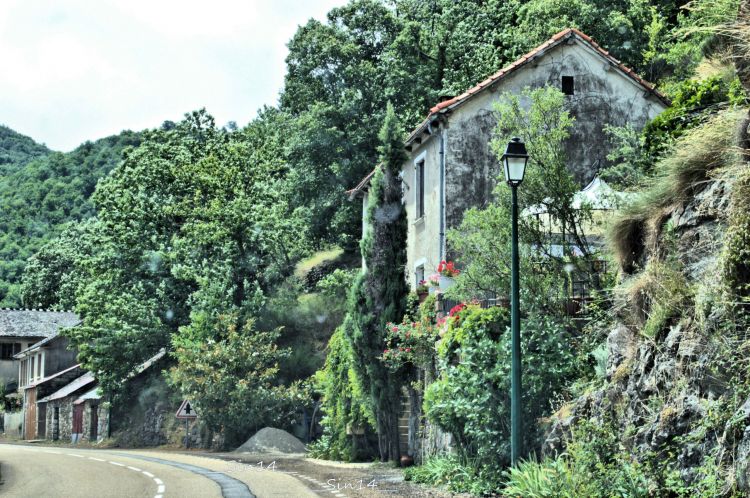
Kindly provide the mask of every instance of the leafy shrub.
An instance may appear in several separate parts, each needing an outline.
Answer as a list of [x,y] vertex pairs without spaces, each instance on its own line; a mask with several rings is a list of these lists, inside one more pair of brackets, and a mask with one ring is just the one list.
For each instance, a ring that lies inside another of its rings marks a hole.
[[496,473],[490,472],[476,462],[470,461],[455,454],[444,454],[426,460],[422,465],[405,469],[404,474],[405,480],[442,487],[454,492],[467,492],[477,495],[493,495],[499,488],[500,484],[496,477]]
[[[225,314],[214,318],[196,317],[193,325],[180,337],[174,336],[174,356],[179,362],[169,371],[171,383],[194,401],[209,429],[224,433],[226,444],[242,443],[253,431],[266,426],[286,426],[296,411],[309,400],[309,393],[304,393],[304,385],[294,384],[289,387],[278,385],[276,377],[279,362],[289,351],[277,348],[278,331],[256,331],[252,320],[242,324],[236,314]],[[203,331],[199,328],[214,328],[219,338],[205,341],[191,340]]]
[[[425,390],[424,409],[428,418],[453,435],[461,456],[482,462],[479,469],[488,472],[499,482],[499,469],[509,462],[509,419],[510,349],[509,336],[505,333],[508,323],[508,311],[502,308],[483,309],[470,305],[449,322],[438,345],[439,357],[439,378]],[[545,315],[532,312],[522,322],[522,361],[524,374],[523,405],[526,424],[524,445],[528,449],[535,447],[539,430],[532,421],[548,413],[550,400],[572,376],[575,368],[574,356],[564,327]]]
[[660,157],[668,150],[675,140],[682,136],[689,130],[706,121],[706,118],[726,104],[746,104],[747,98],[742,91],[738,77],[730,78],[724,75],[715,75],[703,80],[684,80],[669,91],[672,105],[644,127],[645,147],[651,157]]
[[431,363],[435,348],[435,341],[437,337],[437,328],[427,316],[417,321],[406,321],[400,324],[387,323],[386,338],[387,347],[380,358],[394,372],[406,367],[413,366],[425,367]]

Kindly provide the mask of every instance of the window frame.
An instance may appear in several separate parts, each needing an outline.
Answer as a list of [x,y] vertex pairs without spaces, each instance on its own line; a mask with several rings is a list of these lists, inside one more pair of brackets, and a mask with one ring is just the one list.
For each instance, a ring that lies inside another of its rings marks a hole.
[[575,79],[573,75],[561,75],[561,90],[564,95],[569,96],[575,95]]
[[426,168],[426,150],[417,156],[414,161],[415,179],[415,220],[421,220],[425,215],[426,210],[425,201]]

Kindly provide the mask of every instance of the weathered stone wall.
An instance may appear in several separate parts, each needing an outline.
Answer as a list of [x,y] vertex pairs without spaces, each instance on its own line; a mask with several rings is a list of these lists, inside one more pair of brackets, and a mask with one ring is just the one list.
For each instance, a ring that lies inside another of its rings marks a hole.
[[[128,394],[113,406],[111,420],[113,437],[120,445],[132,447],[155,446],[167,444],[184,445],[185,427],[184,420],[179,420],[174,416],[181,403],[180,397],[168,386],[159,370],[155,369],[147,374],[143,374],[128,383]],[[190,447],[210,447],[214,442],[214,435],[203,426],[199,420],[189,423]]]
[[502,80],[495,89],[483,92],[456,109],[448,120],[447,129],[448,145],[446,153],[447,220],[449,228],[459,225],[467,207],[481,206],[489,201],[495,179],[502,173],[499,161],[489,147],[496,121],[493,107],[503,93],[520,94],[525,87],[536,88],[548,86],[560,88],[562,76],[574,76],[574,95],[566,95],[566,108],[575,119],[566,146],[569,168],[583,188],[594,177],[597,171],[608,164],[606,157],[611,145],[604,130],[605,125],[622,126],[629,123],[639,129],[666,108],[656,97],[649,94],[631,79],[621,74],[585,45],[576,42],[572,44],[561,44],[542,56],[537,63],[523,67]]
[[[82,435],[81,440],[94,443],[107,437],[108,425],[108,409],[98,400],[85,400],[84,405]],[[92,424],[96,421],[96,427],[92,439]]]
[[[70,443],[72,432],[73,404],[75,397],[68,397],[52,401],[47,403],[46,418],[46,439],[55,440],[59,440]],[[57,421],[55,419],[55,412],[57,408],[59,411],[59,417]]]

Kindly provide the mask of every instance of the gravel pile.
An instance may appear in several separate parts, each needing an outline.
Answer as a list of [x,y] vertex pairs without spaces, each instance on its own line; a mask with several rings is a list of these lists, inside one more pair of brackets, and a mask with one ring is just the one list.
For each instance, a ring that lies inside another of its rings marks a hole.
[[306,449],[304,444],[294,436],[286,431],[274,428],[267,427],[260,430],[243,444],[234,451],[240,453],[263,453],[267,452],[290,453],[305,453]]

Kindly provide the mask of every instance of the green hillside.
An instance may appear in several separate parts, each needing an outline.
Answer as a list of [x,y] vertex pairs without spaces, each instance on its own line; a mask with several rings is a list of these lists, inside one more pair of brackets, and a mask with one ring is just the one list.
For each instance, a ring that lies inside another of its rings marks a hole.
[[138,146],[141,134],[129,131],[92,142],[87,142],[68,153],[53,152],[29,138],[0,126],[0,167],[7,173],[0,178],[0,306],[13,307],[21,305],[19,286],[22,272],[28,258],[46,242],[57,236],[66,222],[82,220],[92,215],[93,211],[89,199],[99,179],[108,173],[119,161],[123,149],[128,146]]
[[45,145],[37,143],[31,138],[16,132],[6,126],[0,125],[0,174],[10,173],[19,167],[34,159],[44,157],[52,152]]

